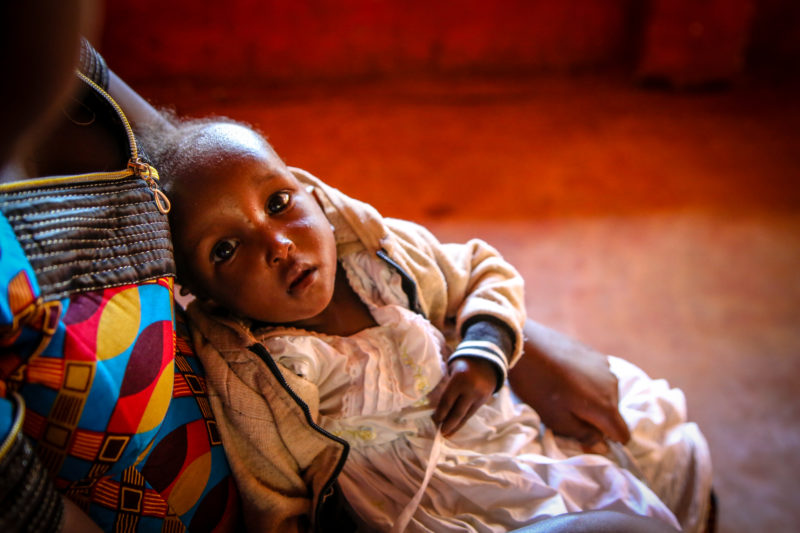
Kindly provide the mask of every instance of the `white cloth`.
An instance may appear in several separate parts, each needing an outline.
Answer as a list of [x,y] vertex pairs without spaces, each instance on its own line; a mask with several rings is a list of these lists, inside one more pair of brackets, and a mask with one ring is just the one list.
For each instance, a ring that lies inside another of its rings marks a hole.
[[[343,261],[353,287],[367,303],[378,325],[346,338],[297,331],[266,339],[265,345],[277,362],[319,387],[321,425],[350,443],[351,449],[339,482],[351,506],[367,524],[388,531],[423,481],[436,432],[428,403],[444,373],[447,348],[440,332],[421,316],[397,304],[385,304],[379,290],[370,290],[369,279],[381,279],[380,265],[362,257],[348,257]],[[541,432],[537,413],[514,399],[506,386],[486,403],[455,435],[442,440],[439,458],[427,489],[409,525],[408,531],[508,531],[556,514],[591,509],[606,509],[657,517],[678,528],[678,522],[665,504],[641,481],[607,457],[582,453],[572,441],[554,438],[550,432]],[[652,410],[652,401],[625,407],[622,413],[635,421],[634,430],[663,432],[663,420],[656,419],[664,412],[659,403],[681,402],[668,388]],[[621,382],[632,390],[652,382],[631,365],[614,362],[612,369],[630,373],[632,377],[621,376]],[[652,455],[659,439],[637,438],[639,457]],[[391,281],[380,290],[391,290]]]

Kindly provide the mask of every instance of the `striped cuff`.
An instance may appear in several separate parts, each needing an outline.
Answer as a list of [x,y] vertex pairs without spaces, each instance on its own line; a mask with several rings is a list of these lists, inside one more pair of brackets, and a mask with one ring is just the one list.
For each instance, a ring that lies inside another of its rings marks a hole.
[[501,348],[492,342],[481,340],[466,340],[461,342],[448,359],[448,363],[456,359],[466,357],[478,357],[490,361],[494,365],[497,375],[498,380],[495,393],[501,388],[506,379],[508,366],[505,354]]

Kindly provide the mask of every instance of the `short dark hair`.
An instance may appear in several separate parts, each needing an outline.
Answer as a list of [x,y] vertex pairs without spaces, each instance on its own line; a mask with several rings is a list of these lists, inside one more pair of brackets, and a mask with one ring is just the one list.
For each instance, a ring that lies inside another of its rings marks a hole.
[[184,154],[190,149],[192,142],[198,138],[199,134],[209,126],[217,124],[234,124],[251,130],[262,136],[266,141],[266,137],[255,127],[251,124],[224,116],[210,116],[199,118],[179,118],[173,109],[159,109],[159,113],[164,119],[164,123],[150,122],[136,125],[135,131],[140,157],[157,169],[159,173],[161,187],[167,195],[171,196],[172,184],[185,160]]

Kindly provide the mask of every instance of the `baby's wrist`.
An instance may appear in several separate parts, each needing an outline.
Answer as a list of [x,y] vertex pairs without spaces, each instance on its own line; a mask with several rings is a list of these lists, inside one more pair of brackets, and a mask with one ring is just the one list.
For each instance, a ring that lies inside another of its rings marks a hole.
[[456,361],[462,360],[474,364],[484,365],[493,371],[495,379],[494,388],[493,392],[497,392],[502,386],[506,379],[506,369],[504,356],[497,346],[487,341],[466,341],[461,343],[448,359],[448,368]]

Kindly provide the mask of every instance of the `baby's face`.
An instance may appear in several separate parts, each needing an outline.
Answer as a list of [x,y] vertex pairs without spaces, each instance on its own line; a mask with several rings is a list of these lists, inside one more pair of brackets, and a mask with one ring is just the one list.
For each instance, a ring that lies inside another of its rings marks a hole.
[[209,298],[240,315],[265,322],[297,325],[320,314],[332,300],[337,262],[335,241],[332,228],[317,202],[258,135],[240,126],[226,124],[213,126],[203,136],[196,162],[173,186],[172,229],[180,281],[200,298]]

